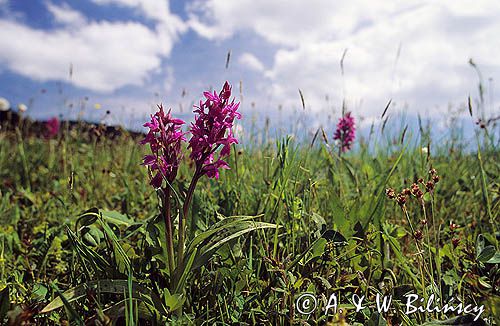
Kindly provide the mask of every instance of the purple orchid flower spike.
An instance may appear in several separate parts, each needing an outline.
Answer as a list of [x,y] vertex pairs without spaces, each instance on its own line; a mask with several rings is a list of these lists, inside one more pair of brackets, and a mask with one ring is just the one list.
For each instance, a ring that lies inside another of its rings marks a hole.
[[[204,92],[205,102],[201,101],[194,111],[196,113],[195,120],[190,129],[192,136],[189,142],[189,147],[191,151],[190,157],[195,161],[197,168],[203,174],[210,178],[219,178],[219,168],[229,169],[229,165],[222,158],[229,156],[232,143],[237,145],[238,141],[234,136],[232,130],[234,119],[241,119],[241,114],[237,112],[240,103],[234,100],[230,101],[232,87],[226,81],[219,95],[215,92]],[[217,158],[214,158],[214,154],[222,145],[222,148]]]
[[[186,197],[183,206],[183,213],[182,217],[179,221],[179,230],[178,263],[183,262],[185,233],[185,222],[192,197],[198,180],[204,175],[210,178],[218,179],[220,169],[229,169],[229,165],[222,159],[230,155],[231,145],[239,142],[234,136],[232,129],[234,120],[242,117],[237,111],[240,103],[235,101],[235,99],[230,100],[231,94],[231,85],[226,81],[220,93],[212,92],[204,92],[205,101],[200,101],[199,106],[195,106],[195,119],[190,128],[191,138],[188,146],[191,150],[190,158],[195,162],[196,169],[193,178],[187,191]],[[222,147],[218,154],[217,152]]]
[[142,164],[149,167],[153,176],[151,180],[151,185],[156,188],[160,187],[164,179],[170,183],[175,179],[180,161],[182,157],[181,147],[182,143],[185,139],[184,134],[181,130],[181,126],[185,123],[184,120],[172,118],[170,110],[165,114],[162,105],[158,105],[159,110],[153,115],[151,115],[151,121],[144,124],[144,127],[148,127],[149,131],[145,138],[141,141],[141,145],[149,144],[152,154],[145,156]]
[[50,119],[45,123],[46,131],[46,138],[48,138],[48,139],[56,137],[59,132],[60,126],[60,122],[58,118],[56,117],[54,117]]
[[351,149],[355,138],[355,124],[354,117],[352,117],[350,111],[341,118],[339,120],[333,139],[340,141],[340,148],[342,152],[346,152],[346,151]]
[[[158,105],[158,111],[153,115],[151,115],[151,121],[144,124],[149,130],[146,136],[140,143],[144,145],[149,144],[152,154],[144,156],[142,165],[147,166],[152,177],[150,183],[156,189],[161,189],[162,197],[162,215],[166,226],[165,233],[167,248],[167,254],[170,274],[175,270],[173,239],[173,231],[171,213],[171,185],[176,177],[179,165],[182,158],[182,142],[186,140],[181,128],[185,122],[180,119],[176,119],[171,116],[170,110],[165,114],[162,105]],[[168,185],[162,188],[163,180],[167,181]]]

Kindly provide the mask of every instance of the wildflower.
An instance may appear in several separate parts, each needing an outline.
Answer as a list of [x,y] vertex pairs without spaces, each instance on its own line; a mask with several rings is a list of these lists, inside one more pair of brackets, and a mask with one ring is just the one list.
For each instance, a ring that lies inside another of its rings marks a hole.
[[[239,106],[239,102],[235,102],[234,98],[230,102],[231,90],[231,86],[226,81],[220,94],[207,92],[204,93],[206,101],[199,104],[194,111],[196,113],[195,120],[191,125],[190,131],[192,135],[188,146],[191,150],[190,158],[195,162],[197,170],[199,170],[202,175],[206,174],[209,178],[219,178],[219,168],[229,169],[229,165],[222,159],[230,154],[231,145],[239,142],[235,137],[232,130],[234,119],[240,119],[241,115],[237,111]],[[216,159],[215,154],[217,149],[222,146],[222,148]]]
[[349,111],[344,117],[340,118],[334,136],[334,140],[340,140],[341,151],[344,152],[351,149],[352,144],[355,138],[355,123],[354,118]]
[[46,137],[49,138],[53,138],[58,134],[60,126],[60,122],[58,118],[56,117],[54,117],[45,122],[46,132]]
[[404,188],[401,193],[403,195],[407,196],[411,194],[411,190],[408,188]]
[[159,110],[153,115],[151,115],[151,121],[144,124],[149,130],[146,136],[140,143],[144,145],[149,144],[152,154],[144,156],[142,165],[148,166],[151,172],[155,174],[151,180],[151,185],[156,188],[160,187],[164,178],[170,183],[175,179],[180,161],[182,157],[181,148],[181,143],[186,140],[180,128],[185,123],[184,120],[172,118],[170,110],[165,115],[162,105],[158,105]]
[[433,174],[432,179],[434,182],[434,183],[438,183],[440,179],[439,175],[434,175]]
[[423,147],[422,146],[421,151],[423,154],[427,154],[428,152],[428,147]]
[[0,111],[6,111],[10,109],[10,104],[8,100],[2,97],[0,97]]
[[423,184],[424,182],[423,178],[418,178],[417,181],[418,183]]
[[424,219],[419,222],[424,226],[427,225],[428,222],[427,219]]
[[18,105],[18,111],[22,113],[27,111],[27,106],[25,104],[21,103],[19,104]]
[[432,176],[436,175],[437,173],[436,169],[435,168],[431,168],[433,169],[429,170],[429,174]]
[[453,247],[455,248],[459,245],[460,241],[460,239],[458,238],[453,238],[452,241]]

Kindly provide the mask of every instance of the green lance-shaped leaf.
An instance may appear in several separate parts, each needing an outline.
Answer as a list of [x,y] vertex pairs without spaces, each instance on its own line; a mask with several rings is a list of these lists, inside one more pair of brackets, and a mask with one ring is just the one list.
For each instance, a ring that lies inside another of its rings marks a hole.
[[67,230],[68,237],[77,255],[81,261],[84,268],[87,272],[85,261],[89,263],[90,267],[96,272],[103,271],[111,267],[109,263],[93,250],[84,244],[80,240],[74,232],[67,226],[66,232]]
[[119,272],[124,273],[131,270],[131,263],[129,258],[119,243],[118,239],[107,223],[103,219],[99,217],[100,223],[104,230],[106,235],[110,238],[112,242],[115,261],[118,267]]
[[112,211],[100,210],[101,215],[103,219],[110,223],[112,223],[118,225],[124,225],[128,227],[129,226],[133,224],[135,224],[136,223],[125,215],[115,211]]
[[[81,284],[62,293],[63,299],[60,295],[48,304],[40,313],[48,313],[65,305],[64,300],[68,303],[76,301],[85,297],[89,289],[95,289],[97,293],[105,293],[118,294],[122,295],[126,291],[128,291],[128,280],[122,279],[118,280],[108,279],[104,279],[106,280],[92,281],[82,284]],[[141,300],[151,306],[154,306],[162,315],[167,315],[167,311],[163,305],[161,299],[153,292],[133,281],[132,286],[132,297],[135,299]]]
[[474,320],[475,317],[471,315],[466,315],[464,316],[459,316],[451,318],[446,320],[440,321],[433,321],[422,324],[421,326],[437,326],[450,325],[471,326],[477,326],[486,325],[485,321],[480,318],[478,320]]
[[193,239],[186,249],[186,254],[183,262],[176,270],[176,293],[182,290],[188,275],[192,271],[198,268],[206,263],[220,247],[229,241],[249,232],[260,229],[271,228],[276,228],[276,224],[252,221],[255,217],[249,216],[237,216],[235,217],[229,217],[222,220],[215,224],[206,231],[201,233]]

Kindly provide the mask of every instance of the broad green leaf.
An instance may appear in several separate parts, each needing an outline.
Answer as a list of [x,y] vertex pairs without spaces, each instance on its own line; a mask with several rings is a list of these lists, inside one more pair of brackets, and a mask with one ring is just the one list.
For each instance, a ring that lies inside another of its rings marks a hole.
[[121,225],[130,226],[130,225],[135,223],[134,221],[130,219],[126,216],[118,212],[114,211],[100,210],[103,220],[104,218],[107,222],[112,223],[117,225]]
[[479,253],[478,257],[477,255],[477,260],[481,262],[486,262],[488,261],[495,256],[496,250],[496,249],[494,246],[491,245],[484,247]]
[[[67,302],[70,303],[86,297],[88,289],[95,289],[99,293],[109,293],[122,295],[128,291],[128,281],[124,279],[117,280],[105,279],[107,280],[92,281],[79,285],[66,291],[62,294]],[[142,299],[152,305],[163,314],[166,315],[167,313],[161,303],[161,299],[151,291],[135,282],[133,282],[132,289],[132,297],[138,299]],[[64,304],[60,295],[43,308],[42,313],[47,313],[56,309],[61,308]]]
[[487,261],[486,262],[486,263],[491,264],[500,264],[500,252],[496,252],[492,258]]

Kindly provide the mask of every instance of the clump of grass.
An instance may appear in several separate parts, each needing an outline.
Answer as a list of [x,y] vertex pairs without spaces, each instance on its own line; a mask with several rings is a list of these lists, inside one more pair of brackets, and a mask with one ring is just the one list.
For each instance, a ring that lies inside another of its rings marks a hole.
[[[330,135],[322,131],[320,136],[303,142],[286,138],[256,146],[241,144],[225,158],[232,169],[221,171],[218,180],[207,179],[195,188],[190,187],[195,165],[187,155],[180,159],[174,183],[163,180],[161,188],[172,189],[170,230],[162,214],[165,204],[151,185],[148,171],[137,167],[149,150],[137,145],[143,136],[124,132],[112,139],[103,136],[100,130],[86,128],[83,124],[71,129],[63,124],[56,138],[42,138],[23,130],[0,132],[0,319],[14,323],[25,321],[43,324],[58,323],[125,322],[130,324],[199,323],[289,324],[339,322],[354,324],[417,324],[436,319],[442,320],[453,316],[439,313],[406,315],[400,303],[403,295],[412,292],[426,298],[433,294],[445,301],[453,299],[485,306],[484,317],[498,323],[499,284],[498,217],[499,198],[497,150],[490,134],[485,138],[478,137],[478,150],[468,151],[456,143],[438,145],[424,128],[419,141],[412,141],[413,131],[402,122],[398,138],[374,137],[347,152],[337,151]],[[296,310],[295,299],[303,292],[314,293],[323,308],[332,292],[343,298],[343,313],[326,316],[320,309],[305,317]],[[182,260],[171,259],[171,247],[179,245],[179,240],[164,235],[186,227]],[[375,314],[374,302],[377,295],[393,295],[395,303],[388,313]],[[350,301],[353,294],[366,296],[369,307],[357,313]],[[182,212],[182,197],[191,192],[190,218],[179,223]]]

